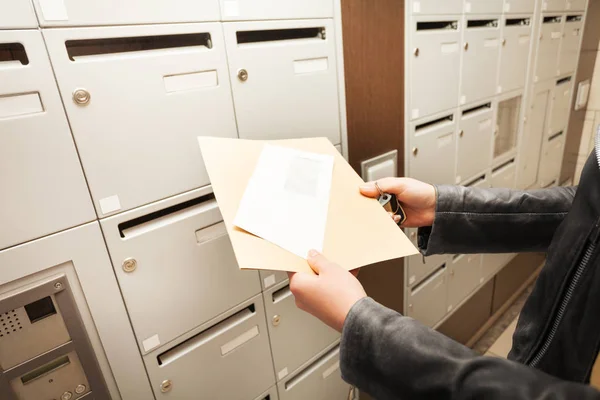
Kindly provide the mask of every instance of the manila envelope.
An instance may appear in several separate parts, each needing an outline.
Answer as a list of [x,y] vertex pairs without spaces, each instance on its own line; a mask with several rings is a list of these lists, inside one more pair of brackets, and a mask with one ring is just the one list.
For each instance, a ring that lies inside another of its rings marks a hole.
[[266,141],[199,137],[198,141],[215,196],[217,201],[239,265],[239,269],[270,270],[314,273],[305,260],[270,242],[246,232],[232,224],[241,200],[265,143],[293,148],[314,153],[329,154],[335,156],[329,206],[323,251],[324,256],[348,270],[391,259],[399,258],[419,253],[416,248],[375,199],[367,198],[360,194],[359,187],[364,182],[335,148],[327,138],[278,140]]

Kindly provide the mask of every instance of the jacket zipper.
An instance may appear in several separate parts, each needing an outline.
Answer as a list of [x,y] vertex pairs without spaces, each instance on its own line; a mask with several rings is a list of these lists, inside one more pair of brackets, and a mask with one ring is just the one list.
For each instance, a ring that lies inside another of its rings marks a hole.
[[547,352],[558,330],[558,328],[566,311],[567,307],[592,256],[593,255],[600,236],[600,221],[598,221],[595,226],[589,238],[589,242],[582,258],[570,282],[552,322],[551,327],[542,345],[532,358],[528,365],[532,367],[537,367]]

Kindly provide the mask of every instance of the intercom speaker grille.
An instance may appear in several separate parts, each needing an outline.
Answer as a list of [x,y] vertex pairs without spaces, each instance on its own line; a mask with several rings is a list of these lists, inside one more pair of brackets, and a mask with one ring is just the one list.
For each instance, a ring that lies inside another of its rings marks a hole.
[[22,328],[21,321],[23,317],[21,314],[22,310],[11,310],[0,315],[0,338],[13,334],[17,334]]

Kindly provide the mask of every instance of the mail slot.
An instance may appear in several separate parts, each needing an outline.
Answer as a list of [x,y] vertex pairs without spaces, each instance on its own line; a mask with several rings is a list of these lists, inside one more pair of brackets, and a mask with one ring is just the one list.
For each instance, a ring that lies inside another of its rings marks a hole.
[[197,142],[197,136],[237,137],[237,133],[229,84],[224,44],[220,24],[197,24],[134,26],[116,28],[54,29],[44,31],[50,54],[98,215],[106,216],[207,185],[209,181]]
[[157,399],[197,399],[199,395],[204,398],[240,400],[254,399],[272,387],[275,383],[262,297],[258,295],[218,317],[144,356],[144,361]]
[[463,44],[461,49],[463,53],[463,66],[461,72],[461,94],[460,105],[476,102],[495,95],[497,91],[498,62],[500,53],[500,25],[497,17],[476,16],[467,16],[465,20],[465,31]]
[[267,290],[263,294],[275,369],[278,381],[283,379],[302,365],[315,355],[323,351],[335,341],[339,339],[340,334],[314,317],[298,308],[295,303],[295,299],[290,290],[289,283],[287,280]]
[[544,135],[544,128],[547,122],[547,112],[553,87],[553,82],[542,82],[534,86],[533,98],[527,119],[522,140],[518,169],[518,178],[517,187],[522,189],[527,188],[536,183],[542,142]]
[[550,124],[546,134],[550,136],[566,129],[571,107],[571,98],[573,83],[573,78],[569,76],[563,79],[557,80],[552,94],[551,111],[550,113],[551,117]]
[[260,292],[260,285],[257,272],[239,270],[219,209],[210,188],[201,189],[102,220],[101,224],[116,273],[142,353],[146,353],[174,339],[245,300]]
[[575,71],[579,57],[579,52],[583,29],[583,15],[579,14],[580,15],[570,15],[566,16],[564,28],[564,32],[560,51],[559,72],[561,74],[571,73]]
[[[446,17],[416,17],[411,20],[410,47],[409,81],[410,109],[409,120],[415,120],[456,107],[458,103],[458,96],[460,69],[460,44],[461,32],[459,20],[455,15]],[[436,97],[430,94],[436,92]]]
[[40,25],[44,27],[64,26],[115,25],[127,25],[188,22],[215,21],[220,20],[219,0],[171,0],[167,2],[156,0],[107,0],[103,1],[95,0],[83,2],[75,0],[34,0],[35,7],[40,21]]
[[0,249],[18,244],[78,225],[96,219],[83,173],[65,115],[41,34],[36,30],[0,31],[0,143],[0,185],[2,192],[0,199]]
[[535,7],[535,0],[504,0],[504,13],[509,14],[507,13],[518,14],[533,14]]
[[305,0],[300,2],[296,1],[288,0],[273,1],[269,0],[220,0],[221,10],[224,21],[232,21],[241,20],[245,21],[260,20],[287,19],[331,18],[334,16],[332,0]]
[[557,179],[561,169],[563,156],[565,134],[562,132],[554,135],[547,140],[542,147],[542,152],[538,175],[538,181],[541,187],[544,187]]
[[500,54],[500,65],[499,74],[498,91],[504,93],[518,89],[524,88],[527,71],[529,53],[531,42],[532,26],[530,17],[505,17],[501,20],[503,24],[502,43]]
[[31,1],[27,0],[5,0],[0,3],[0,7],[3,11],[0,15],[0,29],[34,28],[37,28],[37,21]]
[[469,254],[467,255],[460,255],[454,256],[448,271],[448,303],[447,308],[449,312],[458,307],[477,287],[480,281],[480,273],[482,256]]
[[547,79],[554,77],[559,74],[558,67],[559,51],[562,35],[562,16],[544,16],[542,22],[537,54],[535,78],[536,82],[540,82]]
[[224,24],[226,43],[239,135],[243,139],[283,139],[309,137],[326,137],[334,144],[340,143],[340,123],[334,26],[332,20],[300,20],[296,21],[238,22]]
[[410,146],[408,176],[433,184],[455,183],[456,141],[456,113],[436,115],[436,116],[416,122],[411,123],[411,127],[409,140]]
[[408,3],[409,8],[412,3],[411,12],[415,15],[419,14],[426,15],[442,15],[461,14],[463,10],[463,0],[450,0],[442,2],[434,0],[414,0]]
[[285,380],[278,383],[279,395],[280,400],[304,400],[308,399],[315,400],[347,399],[349,394],[350,386],[342,380],[340,371],[339,361],[340,363],[339,345],[337,345],[322,356]]
[[460,183],[481,173],[486,169],[490,167],[492,152],[492,144],[494,129],[494,123],[493,123],[495,104],[491,102],[477,105],[476,106],[462,109],[457,142],[457,170],[456,183]]
[[[419,283],[423,278],[427,276],[435,269],[446,262],[448,258],[446,255],[436,255],[425,257],[420,254],[406,257],[407,262],[406,266],[407,276],[406,281],[409,288]],[[413,245],[417,246],[417,228],[406,228],[405,233],[413,243]]]
[[284,271],[278,271],[260,270],[259,272],[262,288],[264,290],[268,289],[274,285],[284,281],[284,280],[288,279],[288,274]]
[[515,188],[516,166],[516,161],[514,158],[492,169],[491,186],[497,188]]
[[447,293],[446,264],[444,264],[428,276],[424,281],[407,291],[406,311],[406,315],[413,318],[430,327],[434,327],[445,315],[447,311]]
[[498,14],[502,13],[503,7],[503,0],[466,0],[464,6],[464,10],[465,14]]

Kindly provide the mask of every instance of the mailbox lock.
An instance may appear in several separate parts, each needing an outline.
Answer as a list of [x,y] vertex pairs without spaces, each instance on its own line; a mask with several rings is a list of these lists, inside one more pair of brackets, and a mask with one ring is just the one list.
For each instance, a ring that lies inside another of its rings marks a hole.
[[162,382],[160,386],[160,389],[162,393],[166,393],[170,391],[171,390],[173,385],[172,384],[171,380],[166,380]]
[[71,400],[73,396],[73,394],[71,392],[67,391],[68,392],[64,392],[61,396],[61,400]]
[[278,326],[280,323],[281,317],[278,315],[274,315],[276,316],[273,316],[272,322],[274,326]]
[[414,56],[418,57],[420,52],[419,48],[418,47],[414,49],[413,52]]
[[464,136],[464,132],[465,131],[461,130],[459,132],[459,137],[463,138],[462,137]]
[[73,93],[73,100],[76,104],[81,105],[86,105],[89,103],[91,96],[89,92],[87,90],[83,89],[76,89]]
[[54,285],[55,289],[58,290],[62,289],[62,283],[58,282],[57,281]]
[[137,262],[135,259],[131,258],[128,258],[123,261],[122,266],[123,270],[128,273],[133,272],[137,267]]
[[415,146],[412,150],[412,153],[415,157],[418,153],[418,148],[416,147]]
[[469,47],[469,43],[467,42],[465,42],[463,48],[464,46],[464,50],[467,51]]
[[82,384],[79,384],[75,389],[75,393],[77,394],[81,394],[85,392],[86,388],[86,386]]
[[239,80],[243,82],[247,81],[248,77],[248,73],[247,70],[243,69],[240,69],[237,75]]
[[412,310],[413,308],[413,304],[409,304],[408,306],[409,310]]
[[411,239],[415,240],[414,239],[416,238],[417,234],[417,233],[413,231],[413,233],[412,231],[410,235]]
[[506,46],[507,41],[506,41],[505,37],[502,41],[502,45],[505,46]]

